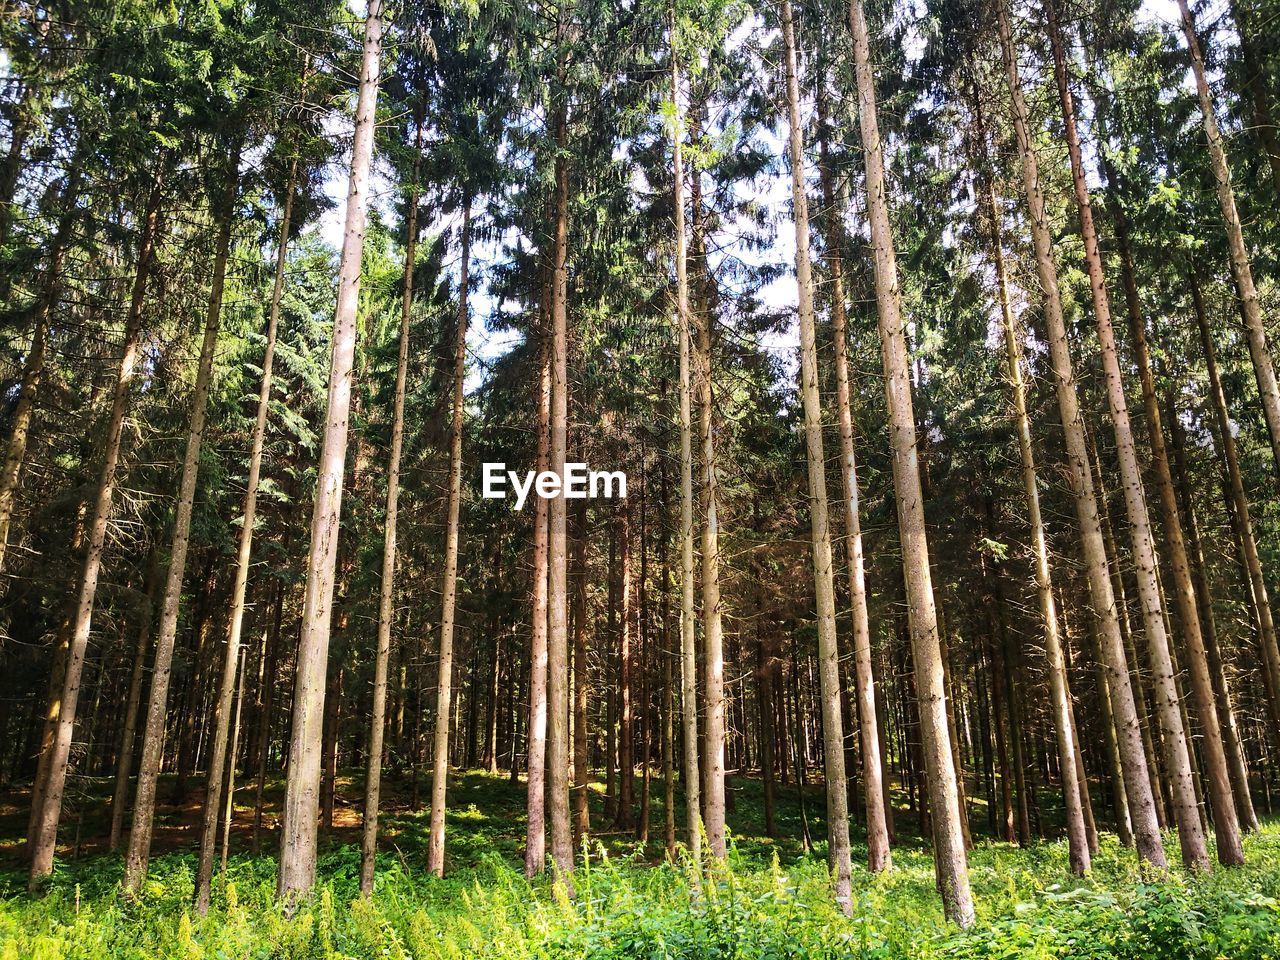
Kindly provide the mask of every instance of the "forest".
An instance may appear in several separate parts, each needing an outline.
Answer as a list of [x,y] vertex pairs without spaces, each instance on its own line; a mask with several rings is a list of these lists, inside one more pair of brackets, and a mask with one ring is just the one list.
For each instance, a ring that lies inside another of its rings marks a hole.
[[939,958],[1280,958],[1280,643],[1270,594],[1280,590],[1280,394],[1271,347],[1280,329],[1280,0],[47,0],[0,0],[0,960],[214,958]]

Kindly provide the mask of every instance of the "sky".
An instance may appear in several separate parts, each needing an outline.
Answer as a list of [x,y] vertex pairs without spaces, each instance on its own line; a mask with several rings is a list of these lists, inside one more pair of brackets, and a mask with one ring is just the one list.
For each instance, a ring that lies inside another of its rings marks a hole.
[[[776,225],[773,242],[765,249],[754,251],[729,243],[721,255],[738,257],[752,265],[780,264],[784,269],[758,292],[763,305],[771,311],[794,313],[799,295],[794,274],[795,235],[791,212],[791,189],[785,126],[781,124],[775,130],[765,132],[763,147],[782,159],[771,173],[742,188],[752,199],[775,212]],[[468,333],[469,366],[466,390],[473,391],[483,380],[485,366],[517,345],[521,337],[513,332],[492,333],[484,322],[498,307],[483,281],[485,268],[501,257],[501,243],[490,241],[476,244],[473,249],[473,273],[482,278],[471,293],[472,317]],[[347,187],[346,157],[329,168],[325,190],[335,202],[313,228],[335,249],[340,249]],[[797,366],[798,330],[794,321],[787,329],[768,335],[761,346],[777,356],[786,370],[793,373]],[[385,167],[374,165],[371,202],[390,217],[397,193]],[[1161,22],[1175,29],[1179,26],[1178,0],[1144,0],[1141,17],[1148,22]],[[457,216],[426,225],[427,235],[448,231],[456,227]],[[1208,17],[1217,18],[1225,8],[1225,0],[1216,0]],[[446,262],[446,269],[456,278],[457,256]],[[812,113],[812,102],[801,105],[806,114]],[[850,220],[851,231],[861,232],[860,225]]]

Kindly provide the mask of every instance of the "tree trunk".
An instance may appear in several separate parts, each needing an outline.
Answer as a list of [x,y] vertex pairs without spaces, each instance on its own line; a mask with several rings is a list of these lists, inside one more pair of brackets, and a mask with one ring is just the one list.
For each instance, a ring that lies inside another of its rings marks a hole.
[[368,897],[373,891],[377,847],[387,684],[395,609],[395,582],[397,562],[397,539],[401,460],[403,451],[405,398],[410,340],[418,227],[419,179],[421,169],[424,118],[422,106],[414,114],[415,132],[413,178],[408,191],[406,214],[406,240],[402,278],[402,291],[397,363],[387,473],[383,550],[381,567],[377,635],[361,845],[360,891]]
[[[125,892],[137,897],[147,873],[153,827],[156,791],[164,743],[169,685],[191,529],[191,525],[213,368],[221,319],[226,272],[234,223],[235,203],[238,195],[240,150],[237,145],[228,161],[221,207],[206,322],[194,390],[166,582],[157,637],[134,808],[123,881]],[[212,827],[216,831],[216,805]],[[231,661],[233,676],[235,659]]]
[[[1117,201],[1115,223],[1133,353],[1140,379],[1151,451],[1152,471],[1159,496],[1162,524],[1185,653],[1185,659],[1201,729],[1201,748],[1206,769],[1219,863],[1230,866],[1242,865],[1244,858],[1237,813],[1206,650],[1177,499],[1164,438],[1164,428],[1159,408],[1129,240],[1128,225]],[[1105,159],[1103,166],[1109,186],[1115,183],[1115,173]]]
[[[827,229],[827,266],[831,284],[831,317],[836,387],[836,407],[841,449],[840,460],[843,493],[845,545],[852,627],[853,663],[857,705],[854,715],[858,719],[865,803],[869,870],[874,873],[891,868],[892,860],[885,810],[885,785],[875,707],[876,683],[872,667],[871,644],[860,512],[860,498],[848,363],[847,327],[840,225],[832,182],[833,175],[826,158],[827,144],[825,135],[820,143],[821,156],[820,168]],[[825,112],[825,98],[819,96],[819,109]]]
[[130,676],[120,743],[116,764],[117,769],[111,804],[111,821],[108,844],[109,851],[113,853],[118,849],[123,830],[124,817],[129,795],[129,786],[136,743],[136,730],[147,651],[149,647],[154,616],[155,596],[159,582],[158,556],[154,544],[148,555],[148,583],[147,596],[136,625],[137,639],[133,663]]
[[353,380],[357,312],[377,98],[381,70],[382,0],[370,0],[365,21],[362,61],[344,231],[325,422],[316,487],[297,662],[286,788],[281,827],[281,850],[276,897],[289,903],[304,897],[314,885],[323,715],[334,585]]
[[867,207],[874,258],[878,316],[893,463],[893,471],[913,655],[915,663],[926,770],[935,824],[936,872],[946,917],[964,928],[972,925],[975,919],[960,818],[955,772],[949,741],[937,622],[930,571],[905,325],[900,308],[896,260],[889,216],[882,143],[880,137],[868,34],[861,0],[850,0],[849,27],[852,35],[861,133],[866,170]]
[[[713,323],[714,289],[706,258],[705,220],[700,169],[695,163],[692,173],[691,202],[693,221],[692,258],[698,269],[699,287],[698,308],[690,313],[697,333],[693,345],[694,388],[699,406],[698,436],[702,474],[701,493],[703,517],[701,536],[701,581],[704,661],[703,670],[705,723],[703,803],[706,837],[711,855],[723,860],[727,854],[725,833],[726,791],[727,703],[725,694],[718,513],[719,494],[714,437],[714,402],[711,327]],[[696,141],[701,136],[702,122],[695,114],[692,136]]]
[[1195,595],[1203,628],[1204,643],[1218,719],[1220,723],[1230,781],[1240,826],[1246,832],[1257,831],[1259,824],[1252,800],[1248,772],[1236,719],[1235,712],[1220,653],[1213,598],[1201,543],[1194,500],[1187,473],[1183,432],[1171,394],[1166,394],[1166,407],[1171,430],[1174,472],[1181,496],[1180,501],[1187,524],[1187,550],[1195,587]]
[[33,828],[31,836],[30,888],[34,891],[52,871],[84,659],[91,630],[98,580],[103,558],[121,448],[124,419],[138,356],[145,297],[153,260],[163,181],[156,175],[142,220],[138,256],[105,440],[102,468],[95,496],[92,519],[60,689],[53,735],[41,757],[45,769],[33,789]]
[[256,419],[251,444],[247,483],[242,509],[242,524],[238,540],[236,573],[233,587],[227,639],[215,718],[215,733],[208,771],[195,897],[197,913],[204,915],[208,913],[213,854],[218,821],[236,667],[240,649],[262,456],[271,395],[273,364],[291,225],[293,197],[298,171],[298,161],[295,157],[292,165],[281,218],[275,277],[269,310]]
[[585,498],[577,506],[577,527],[574,545],[574,616],[573,767],[574,771],[573,804],[574,848],[579,849],[590,828],[589,809],[590,757],[588,735],[589,718],[588,714],[590,685],[588,659],[587,590],[588,567],[587,560],[588,515]]
[[1273,454],[1273,466],[1280,482],[1280,391],[1266,337],[1266,331],[1236,202],[1226,153],[1216,120],[1214,106],[1193,16],[1187,0],[1178,0],[1182,26],[1194,75],[1212,171],[1227,237],[1231,269],[1239,302]]
[[1132,822],[1140,856],[1160,868],[1167,866],[1159,832],[1130,680],[1103,540],[1074,377],[1039,169],[1028,131],[1027,110],[1023,96],[1007,11],[1003,3],[997,6],[999,33],[1022,169],[1038,277],[1043,297],[1043,311],[1059,411],[1065,437],[1067,478],[1074,499],[1092,606],[1096,615],[1101,647],[1104,655]]
[[1218,368],[1216,354],[1199,285],[1193,273],[1190,278],[1190,290],[1209,380],[1209,392],[1212,402],[1225,465],[1232,509],[1232,518],[1254,600],[1265,669],[1264,676],[1268,678],[1267,693],[1273,716],[1280,712],[1280,652],[1264,574],[1254,533],[1249,504],[1244,488],[1233,429]]
[[675,20],[673,15],[672,26],[673,171],[675,258],[679,352],[679,413],[681,456],[681,622],[681,698],[687,846],[695,871],[695,884],[700,875],[702,823],[700,792],[694,564],[693,477],[691,397],[691,316],[687,270],[687,242],[685,218],[683,157],[683,116],[679,59],[675,51]]
[[836,902],[847,916],[852,916],[851,858],[843,722],[841,714],[839,655],[835,618],[835,595],[826,483],[813,289],[809,248],[810,238],[804,166],[804,150],[797,61],[791,1],[781,0],[788,104],[790,158],[796,246],[796,269],[801,350],[801,385],[807,456],[812,559],[818,632],[818,652],[826,782],[829,868],[834,872]]
[[634,795],[633,719],[631,674],[633,669],[633,623],[635,619],[634,584],[631,566],[631,530],[629,501],[623,501],[616,522],[619,529],[618,576],[621,605],[621,624],[619,650],[619,686],[618,801],[614,822],[619,831],[629,831],[633,825]]
[[1058,625],[1049,553],[1040,504],[1037,473],[1023,372],[1023,356],[1021,336],[1011,306],[995,184],[987,168],[986,132],[978,97],[974,96],[981,178],[980,188],[985,207],[991,252],[996,271],[997,287],[1006,352],[1006,367],[1012,391],[1022,473],[1035,566],[1035,578],[1043,632],[1053,720],[1061,776],[1071,868],[1076,875],[1083,876],[1090,868],[1090,846],[1085,824],[1082,797],[1082,781],[1074,759],[1078,749],[1071,719],[1071,695]]
[[[527,750],[527,824],[524,873],[530,878],[543,871],[546,857],[545,778],[547,711],[547,625],[548,501],[540,496],[534,502],[533,563],[531,598],[531,635],[528,745]],[[549,467],[551,381],[549,345],[547,335],[550,317],[551,277],[548,268],[545,273],[542,295],[543,305],[540,330],[537,441],[537,469],[540,474]]]
[[427,870],[438,877],[443,876],[444,859],[446,793],[449,753],[449,722],[452,692],[453,649],[459,548],[462,469],[462,441],[466,363],[466,336],[469,316],[468,299],[470,290],[469,267],[471,244],[471,198],[468,194],[464,199],[461,241],[459,300],[453,349],[452,409],[442,604],[433,763],[432,794]]
[[[62,271],[75,220],[81,170],[73,158],[73,164],[62,189],[60,203],[62,210],[55,233],[50,243],[50,250],[37,305],[31,341],[22,369],[17,399],[12,415],[12,424],[3,462],[0,466],[0,569],[2,567],[8,541],[16,492],[25,457],[39,386],[44,370],[50,320],[59,298]],[[0,208],[8,205],[0,199]]]
[[[569,806],[569,775],[570,749],[568,725],[569,677],[568,673],[567,502],[562,495],[550,500],[548,512],[548,696],[547,752],[549,769],[548,798],[552,856],[559,878],[569,886],[574,864]],[[568,350],[567,311],[568,283],[567,260],[569,204],[568,137],[568,110],[564,60],[558,64],[558,103],[556,107],[555,214],[551,316],[551,389],[549,470],[563,479],[567,456],[568,400],[567,358]],[[562,18],[557,23],[557,39],[564,40],[569,26]]]

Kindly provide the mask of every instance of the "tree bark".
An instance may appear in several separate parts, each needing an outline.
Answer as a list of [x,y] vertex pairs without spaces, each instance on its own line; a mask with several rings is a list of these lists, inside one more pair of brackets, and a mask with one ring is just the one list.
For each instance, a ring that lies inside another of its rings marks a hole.
[[[534,502],[533,563],[531,598],[531,634],[528,744],[527,749],[527,823],[525,857],[525,874],[530,878],[543,871],[546,857],[545,778],[547,711],[547,627],[548,501],[540,496]],[[551,296],[551,271],[546,268],[543,286],[539,341],[538,418],[537,427],[537,469],[540,474],[549,468],[551,380],[550,355],[548,338]]]
[[1210,162],[1227,237],[1231,271],[1235,284],[1262,406],[1273,452],[1273,466],[1280,484],[1280,389],[1267,342],[1265,326],[1235,198],[1228,161],[1216,120],[1214,106],[1192,12],[1187,0],[1178,0],[1182,26],[1195,80]]
[[1040,610],[1051,701],[1050,705],[1061,774],[1070,862],[1073,872],[1081,877],[1090,870],[1091,858],[1082,800],[1081,780],[1075,761],[1078,746],[1072,721],[1071,693],[1059,631],[1049,552],[1040,505],[1037,470],[1028,411],[1021,336],[1011,307],[998,201],[994,182],[987,169],[986,133],[979,101],[974,96],[981,178],[980,188],[988,224],[988,240],[996,272],[998,297],[1006,352],[1006,367],[1012,392],[1024,491],[1028,509],[1028,523],[1034,555],[1036,587]]
[[271,398],[273,364],[291,225],[293,197],[299,162],[294,158],[282,212],[275,276],[269,310],[256,419],[251,444],[247,483],[242,509],[242,524],[238,539],[236,574],[232,592],[227,644],[224,655],[218,703],[215,713],[215,730],[208,772],[196,883],[195,903],[197,912],[203,916],[208,912],[213,859],[230,722],[230,712],[241,641],[263,448]]
[[[219,219],[210,294],[200,358],[195,383],[166,582],[159,623],[131,829],[123,879],[124,891],[137,897],[147,873],[154,820],[155,799],[164,743],[169,685],[191,529],[192,516],[221,316],[226,272],[234,223],[235,204],[238,195],[240,150],[237,145],[228,161]],[[216,805],[212,827],[216,830]]]
[[896,260],[889,216],[883,152],[880,136],[868,33],[861,0],[851,0],[848,13],[856,75],[860,126],[866,172],[867,208],[874,254],[875,282],[897,507],[912,648],[915,664],[926,771],[935,824],[936,872],[945,915],[963,928],[973,925],[975,917],[960,819],[955,771],[949,740],[937,621],[931,577],[905,327],[900,307]]
[[1074,500],[1090,594],[1106,669],[1132,822],[1140,857],[1161,869],[1167,865],[1159,831],[1124,648],[1102,534],[1060,295],[1038,163],[1031,144],[1027,117],[1007,10],[1003,2],[997,4],[998,28],[1022,170],[1038,276],[1043,297],[1043,310],[1056,395],[1064,434],[1067,478]]
[[398,351],[387,473],[383,550],[381,566],[377,634],[361,845],[360,889],[362,895],[369,896],[373,889],[376,861],[387,687],[392,635],[395,616],[395,590],[400,474],[404,435],[405,399],[412,313],[418,227],[419,181],[421,168],[424,119],[422,106],[414,113],[415,127],[413,178],[408,192]]
[[1194,499],[1187,474],[1183,431],[1171,394],[1166,394],[1166,408],[1171,429],[1174,472],[1179,489],[1182,512],[1186,518],[1187,550],[1192,572],[1212,687],[1226,755],[1228,773],[1241,829],[1247,832],[1257,831],[1259,823],[1252,799],[1248,772],[1232,699],[1221,657],[1212,594],[1200,538]]
[[453,645],[455,622],[458,560],[459,556],[464,389],[466,366],[466,338],[469,315],[468,301],[470,289],[469,266],[471,247],[471,198],[468,194],[464,199],[461,239],[459,298],[453,350],[452,408],[442,603],[433,762],[432,795],[427,870],[438,877],[443,876],[444,861],[446,793],[449,752],[449,721],[452,692]]
[[[551,851],[558,878],[569,887],[574,865],[569,805],[569,777],[570,749],[568,723],[569,680],[568,659],[567,536],[567,501],[560,495],[550,501],[548,512],[548,722],[547,726],[548,784],[548,809],[551,837]],[[551,388],[549,470],[563,479],[567,457],[568,401],[567,357],[568,353],[567,309],[568,286],[567,261],[569,204],[567,68],[563,58],[558,67],[559,101],[556,108],[555,215],[551,309]],[[564,41],[568,26],[562,18],[557,23],[557,38]]]
[[[1201,730],[1201,747],[1209,791],[1218,859],[1222,865],[1237,866],[1244,863],[1239,822],[1205,644],[1179,508],[1164,438],[1164,427],[1158,402],[1125,215],[1116,203],[1115,224],[1133,354],[1140,380],[1149,438],[1152,472],[1159,496],[1163,532],[1187,667]],[[1105,159],[1103,166],[1110,186],[1116,176]]]
[[790,0],[782,0],[781,10],[785,54],[792,195],[796,245],[795,256],[801,350],[801,387],[807,460],[812,565],[817,614],[819,674],[826,781],[829,867],[834,875],[836,901],[845,916],[852,916],[851,858],[843,725],[840,696],[839,653],[835,620],[835,595],[825,470],[813,286],[809,247],[810,237],[804,163],[804,152],[795,33]]
[[42,755],[44,769],[33,790],[33,822],[29,884],[34,891],[52,871],[84,660],[92,625],[96,595],[116,481],[116,471],[122,444],[124,419],[139,352],[143,309],[154,255],[162,189],[161,176],[156,175],[142,220],[136,268],[107,428],[103,458],[69,643],[60,687],[53,735]]
[[1254,601],[1258,623],[1260,644],[1264,660],[1267,695],[1274,716],[1280,713],[1280,653],[1264,573],[1251,518],[1250,507],[1243,483],[1233,429],[1217,363],[1216,351],[1210,331],[1202,295],[1196,278],[1192,273],[1189,283],[1195,315],[1209,379],[1209,392],[1213,407],[1225,465],[1232,509],[1232,518]]
[[287,780],[282,822],[277,897],[290,905],[307,894],[314,885],[324,700],[351,400],[354,384],[353,372],[357,330],[356,323],[377,99],[381,70],[382,0],[370,0],[365,21],[362,60],[342,251],[325,422],[317,480],[295,680]]
[[683,158],[684,117],[675,19],[673,15],[672,30],[672,93],[674,116],[672,135],[675,253],[675,268],[677,283],[677,335],[679,342],[679,413],[681,456],[681,573],[681,702],[686,815],[687,848],[695,870],[695,884],[700,874],[703,824],[701,812],[697,687],[697,669],[694,556],[691,352],[691,316],[688,281]]
[[[61,193],[60,203],[62,210],[50,247],[37,305],[30,346],[23,364],[17,400],[12,415],[12,424],[3,462],[0,466],[0,568],[2,568],[8,541],[16,492],[26,453],[40,383],[44,371],[50,320],[59,299],[62,271],[75,220],[81,170],[74,159]],[[0,198],[0,208],[7,207],[6,202]]]
[[[824,135],[821,144],[821,176],[827,228],[827,266],[831,282],[831,317],[844,515],[845,546],[852,627],[853,663],[857,705],[853,715],[858,719],[865,804],[869,870],[874,873],[891,868],[892,858],[885,809],[885,782],[875,707],[876,682],[872,666],[871,644],[860,511],[860,496],[848,361],[847,322],[841,249],[841,233]],[[819,109],[825,112],[825,98],[819,96]]]

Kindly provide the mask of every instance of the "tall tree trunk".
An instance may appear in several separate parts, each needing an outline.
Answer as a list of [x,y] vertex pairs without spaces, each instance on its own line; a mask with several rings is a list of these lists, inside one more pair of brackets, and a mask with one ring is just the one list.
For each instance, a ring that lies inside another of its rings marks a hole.
[[702,823],[700,791],[694,565],[694,551],[691,356],[691,316],[688,281],[683,158],[683,110],[679,60],[675,33],[677,22],[672,16],[672,92],[674,119],[672,134],[675,253],[675,269],[677,280],[677,335],[679,342],[679,410],[681,461],[681,573],[681,699],[687,847],[696,871],[700,871]]
[[1280,142],[1270,100],[1265,62],[1259,55],[1254,29],[1252,0],[1229,0],[1228,8],[1235,23],[1245,84],[1252,114],[1252,132],[1267,159],[1275,198],[1280,198]]
[[796,248],[795,256],[801,350],[801,386],[807,459],[811,545],[818,634],[818,654],[827,800],[828,852],[829,866],[834,875],[836,903],[846,915],[852,916],[851,858],[843,725],[840,696],[839,652],[836,631],[833,562],[829,524],[816,335],[816,327],[809,245],[810,241],[797,58],[791,1],[781,0],[788,107],[790,160]]
[[1090,868],[1090,848],[1083,811],[1081,781],[1074,758],[1078,749],[1071,717],[1071,693],[1060,636],[1048,546],[1041,511],[1036,467],[1024,378],[1021,334],[1011,308],[998,202],[994,182],[987,169],[986,131],[979,100],[974,96],[982,191],[991,251],[996,271],[997,287],[1006,352],[1006,366],[1013,398],[1024,491],[1028,509],[1028,522],[1034,554],[1035,576],[1043,632],[1053,721],[1061,775],[1071,869],[1082,877]]
[[[848,359],[847,326],[840,224],[832,181],[834,177],[827,158],[827,139],[820,140],[820,168],[826,224],[827,266],[831,284],[831,318],[836,386],[836,408],[841,450],[840,457],[844,514],[844,534],[852,628],[853,663],[862,763],[862,776],[865,799],[868,854],[868,868],[872,873],[891,868],[892,861],[885,809],[885,785],[875,707],[875,679],[872,666],[871,645],[860,512],[860,500]],[[818,109],[825,113],[825,97],[819,92]]]
[[274,708],[277,667],[281,635],[285,587],[278,582],[275,589],[274,608],[271,627],[266,642],[264,653],[265,662],[260,674],[258,713],[257,717],[256,754],[255,807],[252,849],[256,856],[261,851],[261,837],[266,773],[270,751],[272,713]]
[[1280,482],[1280,391],[1266,337],[1266,331],[1231,179],[1231,174],[1222,138],[1217,125],[1214,106],[1193,16],[1187,0],[1178,0],[1182,26],[1195,80],[1210,162],[1227,237],[1231,269],[1239,302],[1273,454],[1273,466]]
[[[1204,639],[1192,578],[1180,512],[1165,444],[1163,423],[1156,392],[1125,215],[1116,203],[1115,223],[1133,353],[1139,373],[1151,452],[1152,470],[1159,497],[1162,523],[1178,619],[1184,645],[1185,659],[1201,729],[1201,748],[1207,777],[1219,863],[1230,866],[1241,865],[1244,859],[1240,829]],[[1104,168],[1109,186],[1115,183],[1115,173],[1104,159]]]
[[590,756],[588,734],[589,717],[588,713],[590,684],[588,658],[587,583],[588,573],[587,558],[588,516],[586,499],[577,505],[576,534],[574,545],[574,614],[573,767],[574,773],[573,804],[574,847],[579,849],[590,828],[589,809]]
[[271,397],[273,364],[291,225],[293,197],[298,171],[298,161],[295,157],[292,164],[281,217],[275,276],[269,310],[256,418],[251,444],[247,483],[242,509],[242,524],[238,540],[236,573],[232,593],[227,639],[215,718],[215,730],[208,771],[195,897],[197,912],[204,916],[208,912],[213,859],[230,722],[230,712],[241,641],[263,448]]
[[414,113],[415,129],[413,176],[408,192],[398,351],[387,473],[383,550],[381,566],[377,634],[365,791],[361,848],[360,889],[363,896],[372,894],[376,860],[388,673],[395,612],[395,582],[397,562],[398,507],[404,432],[405,397],[409,354],[418,225],[419,185],[422,157],[424,110],[420,105]]
[[326,412],[313,514],[295,682],[285,799],[281,827],[281,850],[276,897],[290,903],[306,895],[314,886],[323,718],[332,608],[350,413],[357,328],[356,322],[378,90],[381,71],[382,0],[369,0],[364,30],[363,51],[339,278]]
[[1186,518],[1187,549],[1193,577],[1207,660],[1232,790],[1240,826],[1246,832],[1257,831],[1259,824],[1252,801],[1248,770],[1245,760],[1231,696],[1220,653],[1216,620],[1213,608],[1213,598],[1201,543],[1193,496],[1187,472],[1183,431],[1171,394],[1166,394],[1166,409],[1171,430],[1174,472],[1179,489],[1182,512]]
[[1210,331],[1202,295],[1196,278],[1192,273],[1189,284],[1209,381],[1209,392],[1213,407],[1226,470],[1232,510],[1232,519],[1256,609],[1260,643],[1264,660],[1267,696],[1274,716],[1280,712],[1280,651],[1264,573],[1251,518],[1250,507],[1243,483],[1233,429],[1217,363],[1216,351]]
[[468,325],[469,267],[471,244],[471,196],[465,195],[463,210],[458,308],[453,349],[452,408],[442,603],[433,762],[432,794],[427,869],[438,877],[443,876],[444,862],[446,793],[449,752],[449,724],[452,690],[453,651],[460,530],[463,413],[466,364],[466,337]]
[[[569,678],[568,659],[567,534],[567,502],[562,495],[550,500],[548,512],[548,722],[547,726],[548,800],[552,857],[559,877],[568,885],[573,871],[574,861],[569,807],[569,775],[570,749],[568,723]],[[567,68],[563,58],[558,67],[558,103],[556,108],[555,215],[551,309],[551,390],[549,470],[563,479],[567,454],[568,406],[567,256],[569,204]],[[562,18],[557,23],[557,39],[564,40],[569,27]]]
[[632,574],[631,547],[632,540],[629,501],[623,501],[615,522],[619,532],[618,568],[616,574],[618,578],[621,614],[618,660],[619,666],[619,685],[618,802],[615,814],[615,826],[623,832],[633,827],[634,781],[632,685],[634,622],[635,618],[634,581]]
[[[545,777],[547,712],[547,625],[548,501],[539,495],[534,502],[533,561],[531,597],[531,626],[529,720],[527,755],[527,824],[525,858],[525,874],[529,878],[544,870],[546,855]],[[550,354],[548,339],[551,295],[551,273],[549,267],[545,271],[540,324],[537,441],[537,471],[541,473],[549,468],[551,381]]]
[[[223,303],[224,285],[234,223],[235,203],[238,195],[240,151],[238,145],[229,159],[226,170],[208,307],[201,352],[195,383],[165,589],[162,602],[132,821],[122,886],[128,894],[137,896],[146,877],[154,820],[155,799],[165,737],[166,712],[174,646],[177,633],[201,451]],[[216,830],[216,805],[212,827]]]
[[[725,835],[726,793],[727,701],[725,692],[718,511],[719,494],[714,434],[714,401],[711,328],[714,321],[715,290],[706,255],[706,227],[700,168],[695,164],[692,170],[691,201],[693,224],[691,255],[699,274],[697,309],[690,311],[697,337],[692,341],[694,386],[699,409],[698,439],[702,474],[701,587],[703,634],[703,672],[705,723],[703,803],[706,836],[710,854],[722,860],[728,855]],[[691,132],[695,141],[701,137],[702,123],[696,111]],[[697,111],[705,110],[705,104],[699,101]]]
[[[1210,865],[1196,802],[1189,749],[1166,631],[1154,543],[1119,362],[1102,259],[1098,243],[1075,118],[1074,98],[1068,85],[1066,56],[1053,0],[1044,0],[1057,84],[1073,178],[1073,184],[1102,358],[1106,396],[1114,432],[1122,487],[1129,523],[1134,563],[1165,754],[1166,769],[1171,781],[1175,817],[1184,863],[1190,870],[1207,869]],[[1222,780],[1228,802],[1223,814],[1228,862],[1242,857],[1225,775]]]
[[1026,109],[1006,7],[1003,1],[997,5],[999,35],[1020,156],[1038,277],[1043,297],[1043,311],[1058,405],[1066,449],[1067,480],[1074,499],[1092,606],[1096,615],[1100,643],[1105,662],[1131,815],[1139,856],[1160,868],[1167,866],[1155,812],[1141,736],[1104,544],[1070,353],[1038,164],[1030,139]]
[[230,837],[233,821],[236,783],[235,774],[243,710],[244,680],[247,661],[247,651],[242,647],[240,656],[239,675],[235,699],[235,705],[227,753],[226,774],[226,798],[220,852],[220,867],[225,873],[228,856]]
[[878,124],[875,88],[868,33],[861,0],[850,0],[848,17],[853,43],[861,135],[866,171],[867,208],[874,254],[875,282],[899,527],[928,786],[933,811],[937,878],[946,917],[964,928],[972,925],[975,918],[959,811],[955,769],[950,749],[937,621],[930,570],[905,324],[900,307],[896,260],[889,216],[884,159]]
[[124,419],[139,352],[143,309],[153,261],[162,188],[162,178],[157,174],[142,218],[137,261],[104,445],[103,462],[95,497],[84,563],[60,687],[53,734],[41,758],[44,770],[39,771],[33,793],[33,829],[31,835],[30,887],[35,890],[52,871],[84,660],[91,631],[96,595],[116,481],[116,467],[120,457]]
[[[40,383],[44,370],[50,321],[59,299],[63,267],[74,224],[82,169],[74,160],[61,193],[60,204],[62,211],[52,240],[35,313],[31,342],[22,369],[17,399],[12,415],[12,423],[3,461],[0,465],[0,569],[2,567],[8,541],[17,486],[26,455],[26,451]],[[0,199],[0,209],[6,205]]]
[[147,594],[136,624],[137,637],[133,663],[130,676],[120,743],[116,763],[117,769],[111,804],[111,821],[109,832],[108,849],[114,853],[118,848],[122,834],[136,740],[136,731],[146,657],[150,643],[159,573],[157,550],[154,543],[148,552],[148,585]]

